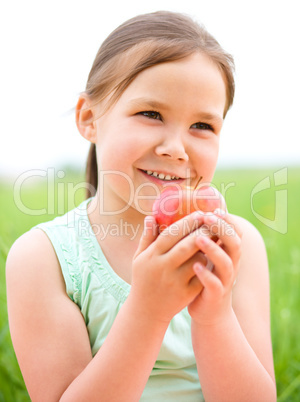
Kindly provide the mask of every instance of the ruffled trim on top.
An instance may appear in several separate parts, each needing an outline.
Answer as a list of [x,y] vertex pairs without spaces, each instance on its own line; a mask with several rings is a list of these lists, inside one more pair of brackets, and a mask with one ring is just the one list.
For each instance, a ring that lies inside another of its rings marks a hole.
[[80,216],[78,220],[78,224],[80,228],[80,220],[84,220],[88,230],[86,236],[79,236],[84,250],[88,250],[88,255],[89,259],[88,264],[90,269],[96,276],[101,286],[107,290],[115,299],[122,303],[124,303],[130,291],[131,286],[116,274],[108,262],[100,246],[94,233],[87,214],[87,206],[91,199],[91,198],[82,203],[80,206],[86,212]]
[[72,244],[72,240],[69,236],[63,240],[65,241],[60,243],[62,249],[65,257],[65,261],[68,267],[67,272],[62,272],[65,278],[68,274],[73,284],[73,301],[81,307],[82,280],[81,275],[78,258],[75,253],[74,245]]

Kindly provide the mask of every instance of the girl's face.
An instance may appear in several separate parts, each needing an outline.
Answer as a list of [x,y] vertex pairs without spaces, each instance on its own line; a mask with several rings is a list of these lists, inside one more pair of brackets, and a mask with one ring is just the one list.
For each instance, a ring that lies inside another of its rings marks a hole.
[[[201,183],[206,183],[212,180],[217,162],[220,132],[223,124],[223,116],[226,100],[226,88],[224,79],[218,67],[204,54],[194,53],[193,55],[177,61],[159,64],[141,72],[123,93],[117,102],[103,116],[96,120],[97,137],[96,141],[99,176],[101,180],[98,193],[104,196],[106,208],[116,209],[129,204],[144,214],[150,213],[154,198],[167,184],[188,185],[195,186],[200,176],[203,176]],[[97,112],[101,113],[101,107]]]

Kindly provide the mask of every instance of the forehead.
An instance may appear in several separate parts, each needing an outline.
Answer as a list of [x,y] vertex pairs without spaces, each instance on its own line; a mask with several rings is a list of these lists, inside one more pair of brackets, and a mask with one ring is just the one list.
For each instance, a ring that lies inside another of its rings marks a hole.
[[126,89],[121,96],[119,100],[121,103],[143,97],[155,100],[166,104],[175,103],[179,106],[184,107],[216,109],[223,115],[226,102],[226,88],[225,79],[222,73],[218,67],[209,57],[204,54],[198,52],[179,60],[160,64],[153,66],[141,72]]

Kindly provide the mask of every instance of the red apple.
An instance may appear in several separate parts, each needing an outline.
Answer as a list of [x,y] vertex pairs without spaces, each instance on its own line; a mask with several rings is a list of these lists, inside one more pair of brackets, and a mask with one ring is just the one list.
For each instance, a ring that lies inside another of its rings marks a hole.
[[155,200],[152,210],[158,224],[160,231],[164,230],[165,228],[187,215],[195,211],[212,212],[219,208],[226,211],[226,204],[222,195],[214,188],[210,186],[202,186],[194,190],[192,187],[186,187],[183,191],[180,187],[170,186],[166,186],[161,193],[158,199]]

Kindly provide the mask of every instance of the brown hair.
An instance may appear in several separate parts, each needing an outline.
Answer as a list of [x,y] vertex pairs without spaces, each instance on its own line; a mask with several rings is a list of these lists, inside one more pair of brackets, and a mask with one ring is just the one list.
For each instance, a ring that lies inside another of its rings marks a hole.
[[[101,112],[104,113],[115,103],[128,86],[140,72],[152,66],[162,63],[177,60],[198,51],[205,53],[214,61],[224,75],[226,83],[227,100],[224,112],[224,118],[233,101],[235,88],[234,79],[234,64],[232,56],[225,52],[213,36],[208,33],[205,28],[186,15],[167,11],[161,11],[140,15],[128,20],[113,31],[102,44],[97,54],[89,74],[85,92],[90,99],[98,103],[104,100],[109,94],[111,96]],[[98,176],[95,144],[91,144],[86,169],[86,180],[90,187],[97,189]],[[90,196],[90,190],[88,190],[87,198]]]

